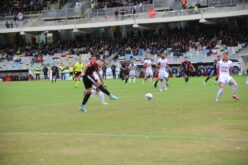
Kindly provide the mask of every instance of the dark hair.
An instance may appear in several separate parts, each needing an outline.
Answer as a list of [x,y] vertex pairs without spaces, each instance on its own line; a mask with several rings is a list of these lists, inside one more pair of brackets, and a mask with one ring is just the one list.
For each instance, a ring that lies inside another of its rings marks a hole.
[[101,59],[99,60],[102,61],[105,65],[105,60]]
[[229,55],[227,51],[223,52],[223,56],[225,54]]

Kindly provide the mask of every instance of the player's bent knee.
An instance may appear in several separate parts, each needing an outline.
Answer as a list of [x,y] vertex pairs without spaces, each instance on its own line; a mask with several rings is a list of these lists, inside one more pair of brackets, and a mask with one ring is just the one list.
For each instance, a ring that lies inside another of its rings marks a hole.
[[224,83],[220,83],[220,88],[224,88],[223,89],[225,88],[225,84]]
[[232,80],[232,82],[233,86],[237,86],[238,85],[236,81],[234,80]]
[[102,85],[100,82],[96,82],[94,85],[98,87]]
[[91,94],[92,88],[89,88],[85,90],[85,93],[90,94]]

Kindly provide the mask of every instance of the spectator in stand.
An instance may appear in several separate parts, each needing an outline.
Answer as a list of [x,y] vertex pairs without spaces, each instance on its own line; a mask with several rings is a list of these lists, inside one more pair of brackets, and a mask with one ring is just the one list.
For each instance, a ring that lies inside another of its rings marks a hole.
[[124,20],[125,10],[126,9],[122,9],[120,10],[121,20]]
[[7,20],[5,24],[6,28],[10,28],[10,25]]
[[77,0],[75,4],[75,8],[82,8],[82,5],[80,1],[78,0]]
[[181,0],[182,8],[185,9],[187,8],[187,0]]
[[136,11],[134,7],[133,9],[132,7],[131,12],[133,19],[135,19],[136,15]]
[[10,25],[9,23],[10,28],[13,28],[13,22],[11,21]]
[[115,12],[115,20],[119,20],[119,11],[117,9]]

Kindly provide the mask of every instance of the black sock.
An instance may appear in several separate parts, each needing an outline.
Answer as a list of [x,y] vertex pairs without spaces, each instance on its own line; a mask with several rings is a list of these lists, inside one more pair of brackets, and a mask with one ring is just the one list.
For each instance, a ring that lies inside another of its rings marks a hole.
[[211,78],[208,76],[205,81],[205,83]]
[[188,77],[185,77],[185,81],[186,83],[190,80],[189,79]]
[[108,95],[109,97],[110,93],[107,89],[102,86],[104,85],[100,85],[98,88],[107,95]]
[[215,79],[216,82],[219,78],[218,75]]
[[159,80],[156,80],[154,84],[154,87],[157,87],[157,84]]
[[125,83],[126,85],[128,81],[128,78],[126,78]]
[[91,95],[91,93],[86,93],[83,100],[82,104],[85,105],[88,101],[88,100]]

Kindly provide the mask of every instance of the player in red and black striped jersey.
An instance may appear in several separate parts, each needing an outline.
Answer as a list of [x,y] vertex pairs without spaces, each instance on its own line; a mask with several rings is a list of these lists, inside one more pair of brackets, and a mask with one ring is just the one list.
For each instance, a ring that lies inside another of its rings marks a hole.
[[125,79],[125,84],[127,84],[129,77],[129,73],[130,69],[129,66],[129,62],[128,61],[124,61],[123,63],[122,61],[120,68],[122,72],[122,77],[124,81]]
[[[80,110],[86,112],[87,112],[85,106],[88,101],[89,97],[91,96],[92,86],[95,85],[100,90],[107,95],[108,95],[111,100],[117,100],[118,98],[110,93],[105,87],[101,74],[99,72],[99,68],[102,68],[105,63],[105,61],[103,60],[96,60],[95,56],[94,58],[93,56],[88,63],[84,68],[82,73],[81,76],[83,76],[83,81],[85,88],[85,93],[83,101],[80,107]],[[99,76],[100,80],[99,82],[99,80],[95,78],[94,73],[95,73]]]
[[215,74],[216,76],[215,81],[219,80],[218,79],[218,75],[219,77],[218,73],[218,69],[217,65],[220,60],[221,60],[221,56],[219,55],[218,55],[216,60],[214,60],[213,66],[213,70],[212,71],[208,76],[204,82],[205,85],[209,79]]
[[183,75],[186,83],[188,83],[189,79],[190,73],[195,70],[193,65],[192,64],[188,59],[189,58],[185,56],[184,59],[184,60],[181,64],[180,68],[181,68],[182,71],[183,69]]

